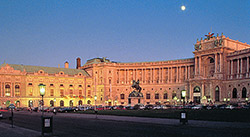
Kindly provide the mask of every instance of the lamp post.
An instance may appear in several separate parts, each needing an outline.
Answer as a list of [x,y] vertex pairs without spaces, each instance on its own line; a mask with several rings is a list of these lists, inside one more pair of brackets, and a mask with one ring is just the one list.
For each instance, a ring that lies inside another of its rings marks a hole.
[[42,84],[37,85],[39,86],[40,94],[42,97],[42,116],[43,118],[44,108],[44,106],[43,108],[44,104],[43,97],[45,94],[45,89],[46,85]]

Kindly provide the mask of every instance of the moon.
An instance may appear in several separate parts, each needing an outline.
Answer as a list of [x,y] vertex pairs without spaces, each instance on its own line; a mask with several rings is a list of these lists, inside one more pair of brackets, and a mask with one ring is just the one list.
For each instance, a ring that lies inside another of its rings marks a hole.
[[187,8],[183,5],[181,7],[182,12],[183,11]]

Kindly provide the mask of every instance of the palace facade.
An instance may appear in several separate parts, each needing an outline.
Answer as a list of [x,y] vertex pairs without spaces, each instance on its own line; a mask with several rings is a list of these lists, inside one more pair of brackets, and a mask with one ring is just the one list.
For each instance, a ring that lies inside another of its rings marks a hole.
[[[35,106],[39,106],[41,98],[38,86],[41,82],[46,85],[46,92],[44,98],[45,106],[74,106],[87,104],[98,105],[133,105],[137,103],[148,104],[180,104],[184,102],[203,103],[203,104],[212,103],[232,103],[247,102],[250,98],[250,78],[249,69],[250,45],[226,37],[222,34],[221,36],[212,36],[196,42],[194,46],[194,58],[153,62],[118,63],[105,58],[96,58],[88,60],[84,65],[81,65],[81,59],[77,58],[77,64],[76,69],[68,69],[68,62],[65,62],[65,67],[63,68],[18,65],[5,63],[0,66],[0,106],[5,107],[12,103],[22,107]],[[140,84],[142,96],[138,97],[129,96],[133,89],[131,87],[133,80],[139,80]],[[182,97],[182,93],[187,93]],[[96,95],[96,101],[94,98]]]

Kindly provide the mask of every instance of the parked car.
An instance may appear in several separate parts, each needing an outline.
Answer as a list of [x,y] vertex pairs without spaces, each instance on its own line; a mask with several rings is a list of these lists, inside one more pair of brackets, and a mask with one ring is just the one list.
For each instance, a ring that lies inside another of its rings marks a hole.
[[142,104],[137,104],[132,108],[136,110],[141,110],[145,109],[145,106]]
[[190,109],[197,110],[201,110],[202,109],[202,105],[196,105],[194,106]]
[[3,117],[3,115],[1,111],[0,113],[0,119],[4,118]]
[[155,110],[157,110],[162,109],[160,105],[157,105],[152,108]]
[[145,110],[152,110],[154,106],[150,104],[149,104],[145,106]]

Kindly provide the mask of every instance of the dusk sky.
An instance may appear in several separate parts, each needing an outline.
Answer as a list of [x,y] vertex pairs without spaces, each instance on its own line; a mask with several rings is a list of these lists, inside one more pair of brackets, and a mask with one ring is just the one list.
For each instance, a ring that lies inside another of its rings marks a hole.
[[[250,44],[250,0],[140,0],[82,0],[78,1],[60,0],[27,1],[15,0],[0,0],[0,63],[19,64],[45,66],[51,67],[64,66],[64,62],[68,60],[70,68],[75,68],[76,58],[80,56],[83,65],[89,59],[97,57],[106,57],[112,61],[121,62],[137,62],[160,61],[189,58],[193,58],[194,45],[197,39],[205,38],[204,35],[211,31],[219,35],[223,32],[226,37],[246,43]],[[186,10],[181,10],[182,5],[186,6]]]

